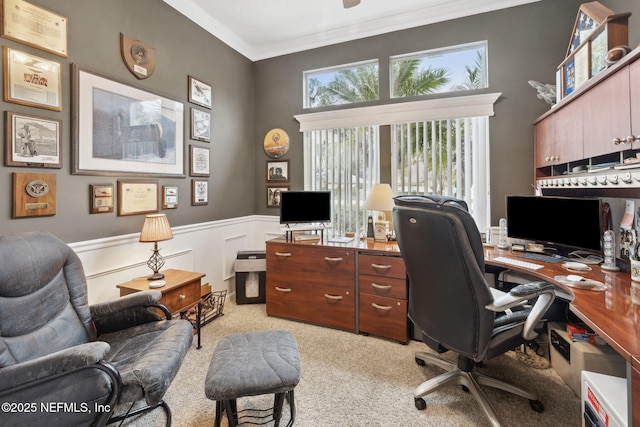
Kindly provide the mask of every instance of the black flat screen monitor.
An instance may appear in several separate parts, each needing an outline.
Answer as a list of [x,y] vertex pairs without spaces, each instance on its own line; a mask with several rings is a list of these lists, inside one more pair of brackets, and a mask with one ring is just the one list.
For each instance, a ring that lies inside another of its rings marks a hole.
[[592,198],[519,196],[506,196],[506,207],[507,231],[509,238],[528,240],[554,247],[565,256],[569,251],[579,249],[597,253],[601,252],[601,204],[599,199]]
[[280,224],[306,223],[316,223],[329,222],[331,219],[331,191],[283,191],[281,194],[280,207]]

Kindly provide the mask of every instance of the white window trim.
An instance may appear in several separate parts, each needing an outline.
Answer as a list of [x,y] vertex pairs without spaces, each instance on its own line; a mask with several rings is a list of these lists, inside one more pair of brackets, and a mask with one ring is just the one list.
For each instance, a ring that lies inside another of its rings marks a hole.
[[495,116],[494,105],[502,93],[489,93],[477,95],[451,97],[427,100],[334,110],[322,112],[293,115],[300,125],[300,132],[323,129],[342,128],[382,125],[412,121],[435,120],[458,117]]

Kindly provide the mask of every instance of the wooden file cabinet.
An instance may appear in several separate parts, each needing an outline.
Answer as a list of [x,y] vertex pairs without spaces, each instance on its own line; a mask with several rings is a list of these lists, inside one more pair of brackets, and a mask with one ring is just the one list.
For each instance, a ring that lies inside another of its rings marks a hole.
[[404,262],[400,256],[359,253],[358,258],[359,319],[359,328],[360,332],[387,338],[404,343],[409,341],[407,314],[408,304],[406,270]]
[[355,252],[354,248],[334,247],[295,243],[277,243],[267,242],[266,260],[267,264],[266,291],[266,314],[352,331],[356,331],[355,296]]

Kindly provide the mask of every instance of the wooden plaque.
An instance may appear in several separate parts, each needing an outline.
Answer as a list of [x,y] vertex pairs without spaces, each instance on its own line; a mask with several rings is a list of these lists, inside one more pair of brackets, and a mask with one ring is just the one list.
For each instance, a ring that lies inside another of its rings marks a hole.
[[148,47],[141,41],[132,39],[121,33],[121,52],[123,60],[130,72],[139,79],[145,79],[150,76],[154,72],[156,63],[156,56],[155,49]]
[[13,214],[13,218],[44,216],[56,215],[56,174],[26,173],[13,173],[14,193]]

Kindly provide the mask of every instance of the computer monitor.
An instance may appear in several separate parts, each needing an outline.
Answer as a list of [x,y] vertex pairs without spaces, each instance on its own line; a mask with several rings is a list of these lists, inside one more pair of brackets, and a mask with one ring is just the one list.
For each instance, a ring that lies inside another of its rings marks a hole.
[[309,223],[321,223],[331,221],[331,191],[284,191],[281,193],[280,208],[280,224]]
[[527,240],[553,247],[561,254],[565,255],[574,250],[584,250],[596,253],[601,253],[602,226],[601,221],[601,201],[595,198],[553,197],[523,196],[510,195],[506,197],[507,234],[511,238]]

